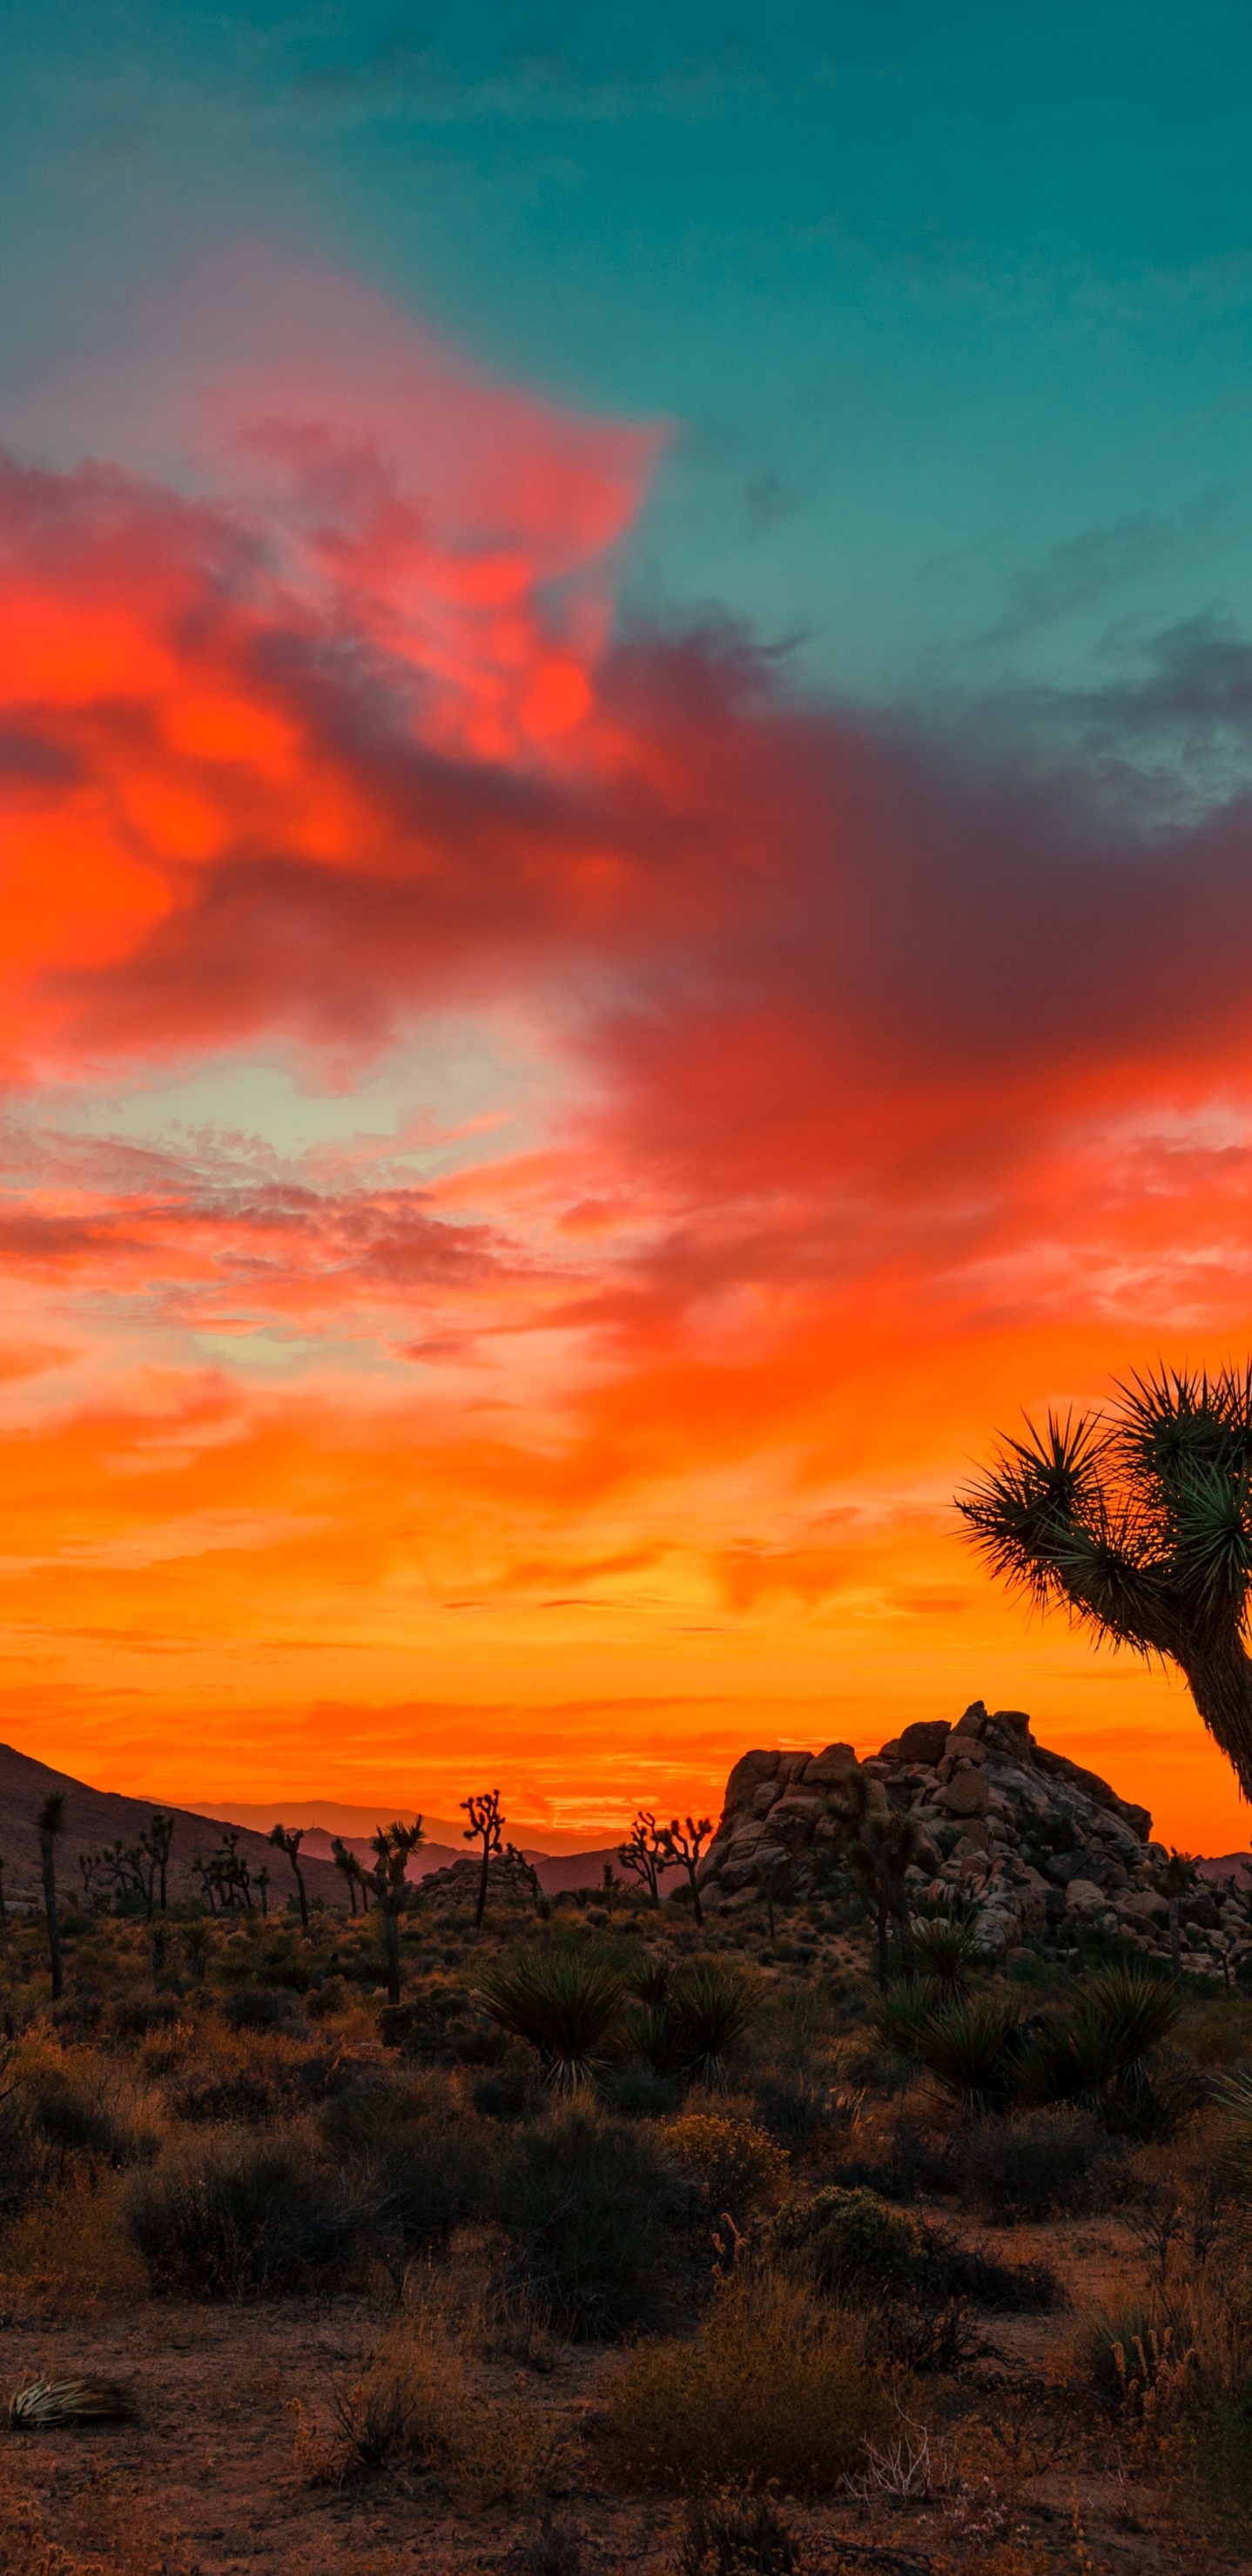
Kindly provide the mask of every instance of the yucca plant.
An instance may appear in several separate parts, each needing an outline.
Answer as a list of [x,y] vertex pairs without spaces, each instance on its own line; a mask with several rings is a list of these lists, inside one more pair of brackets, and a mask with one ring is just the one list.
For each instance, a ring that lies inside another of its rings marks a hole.
[[930,2074],[971,2115],[1004,2110],[1017,2088],[1023,2060],[1023,2040],[1017,2005],[985,1995],[966,1999],[921,2020],[915,2034],[914,2051]]
[[626,1973],[625,1983],[630,1994],[646,2007],[661,2007],[665,2005],[672,1981],[672,1962],[666,1953],[645,1952],[633,1962]]
[[676,2025],[682,2062],[689,2067],[696,2079],[716,2088],[724,2085],[728,2057],[754,2019],[754,2004],[743,1982],[715,1966],[689,1968],[673,1983],[666,2008]]
[[683,2031],[676,2017],[666,2004],[647,2005],[632,2014],[629,2027],[630,2047],[654,2075],[662,2077],[677,2073],[685,2063],[686,2051]]
[[1149,2062],[1152,2053],[1167,2039],[1178,2018],[1181,2003],[1171,1983],[1160,1975],[1136,1967],[1108,1968],[1087,1982],[1067,2020],[1042,2023],[1032,2035],[1024,2070],[1024,2089],[1038,2101],[1075,2103],[1096,2113],[1112,2128],[1128,2135],[1150,2123],[1154,2095]]
[[620,2011],[623,1990],[620,1977],[606,1963],[580,1950],[543,1946],[522,1951],[487,1974],[479,1981],[476,1996],[492,2019],[510,2035],[522,2038],[536,2050],[547,2079],[559,2090],[570,2090],[586,2082],[611,2036]]
[[39,2432],[54,2428],[82,2424],[129,2422],[137,2412],[129,2392],[115,2382],[93,2376],[59,2380],[39,2379],[16,2391],[9,2404],[8,2419],[11,2430]]
[[941,2005],[944,1999],[939,1983],[934,1977],[915,1981],[899,1980],[879,1999],[874,2016],[874,2025],[878,2036],[886,2046],[905,2056],[916,2056],[918,2031]]
[[977,1957],[976,1942],[976,1921],[957,1920],[949,1916],[937,1915],[915,1923],[913,1931],[914,1957],[922,1978],[935,1984],[944,2003],[955,2000],[968,1986]]
[[1042,1609],[1057,1605],[1098,1640],[1179,1666],[1200,1716],[1235,1769],[1245,1796],[1252,1799],[1252,1660],[1245,1649],[1252,1603],[1252,1365],[1227,1366],[1215,1374],[1172,1368],[1118,1386],[1119,1407],[1108,1415],[1049,1416],[1043,1432],[1027,1423],[1024,1437],[1006,1440],[991,1468],[957,1500],[975,1545],[992,1571]]

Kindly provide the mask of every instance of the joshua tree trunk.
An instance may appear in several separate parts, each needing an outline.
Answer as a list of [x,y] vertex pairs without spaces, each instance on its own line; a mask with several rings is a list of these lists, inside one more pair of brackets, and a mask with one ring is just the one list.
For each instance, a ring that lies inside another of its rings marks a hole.
[[398,1908],[381,1896],[379,1900],[383,1915],[388,1998],[391,2005],[396,2006],[400,2003],[401,1985],[400,1950]]
[[1178,1657],[1197,1710],[1215,1740],[1235,1770],[1245,1797],[1252,1802],[1252,1661],[1237,1638],[1226,1645]]
[[63,1964],[58,1921],[54,1842],[52,1832],[42,1830],[39,1835],[46,1921],[52,1981],[52,2001],[60,2001],[63,1991]]

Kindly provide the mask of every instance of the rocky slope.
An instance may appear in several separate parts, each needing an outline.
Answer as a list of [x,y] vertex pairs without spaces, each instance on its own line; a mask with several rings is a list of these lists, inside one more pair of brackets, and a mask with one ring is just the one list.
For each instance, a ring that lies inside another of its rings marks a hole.
[[[1166,1850],[1151,1841],[1151,1816],[1092,1773],[1037,1742],[1024,1712],[988,1710],[976,1701],[954,1726],[943,1720],[914,1723],[864,1763],[843,1743],[812,1756],[765,1751],[746,1753],[730,1773],[721,1821],[702,1868],[702,1899],[711,1908],[754,1903],[761,1874],[774,1867],[798,1894],[817,1886],[840,1838],[838,1795],[854,1772],[869,1776],[879,1809],[908,1809],[921,1832],[919,1863],[908,1875],[916,1898],[958,1883],[980,1898],[979,1944],[994,1959],[1035,1937],[1071,1944],[1084,1924],[1115,1930],[1147,1951],[1167,1947],[1166,1911],[1152,1880]],[[1223,1951],[1234,1964],[1252,1944],[1246,1904],[1207,1887],[1183,1902],[1183,1936],[1194,1966],[1220,1975]]]

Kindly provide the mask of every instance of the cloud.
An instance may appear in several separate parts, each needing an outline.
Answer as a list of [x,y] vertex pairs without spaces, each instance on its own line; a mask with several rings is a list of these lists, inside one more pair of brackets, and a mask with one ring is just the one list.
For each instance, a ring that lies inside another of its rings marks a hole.
[[[968,1568],[947,1510],[970,1451],[1022,1403],[1084,1395],[1161,1347],[1218,1350],[1246,1331],[1251,1143],[1246,995],[1252,966],[1252,808],[1245,790],[1250,648],[1204,623],[1173,629],[1099,691],[879,711],[807,696],[742,634],[614,629],[612,560],[645,496],[653,432],[572,418],[473,372],[346,280],[293,276],[250,251],[211,271],[116,365],[59,380],[56,436],[32,398],[0,485],[0,811],[6,876],[0,973],[11,1107],[0,1160],[0,1339],[15,1356],[3,1388],[22,1497],[8,1604],[36,1652],[77,1670],[73,1640],[121,1621],[110,1690],[147,1634],[188,1659],[187,1708],[236,1653],[326,1653],[323,1694],[400,1699],[419,1654],[437,1691],[550,1702],[559,1666],[596,1691],[595,1657],[612,1656],[634,1688],[718,1691],[817,1703],[836,1664],[864,1717],[890,1691],[981,1689],[977,1657],[1013,1659],[1021,1632]],[[520,1122],[507,1061],[475,1085],[474,1151],[396,1069],[396,1120],[334,1152],[220,1126],[136,1142],[98,1104],[252,1055],[340,1089],[407,1064],[415,1031],[454,1021],[491,1064],[485,1031],[506,1015],[543,1075]]]

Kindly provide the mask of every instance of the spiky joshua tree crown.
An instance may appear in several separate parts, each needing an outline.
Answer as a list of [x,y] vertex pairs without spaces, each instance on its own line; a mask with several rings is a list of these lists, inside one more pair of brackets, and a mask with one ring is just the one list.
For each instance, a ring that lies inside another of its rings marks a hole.
[[1061,1607],[1100,1641],[1172,1662],[1183,1671],[1198,1709],[1252,1799],[1252,1665],[1245,1649],[1252,1595],[1252,1365],[1215,1374],[1166,1369],[1118,1385],[1116,1405],[1105,1412],[1049,1417],[1043,1432],[1028,1422],[1024,1438],[1006,1439],[991,1467],[956,1499],[975,1545],[990,1570],[1042,1608]]

